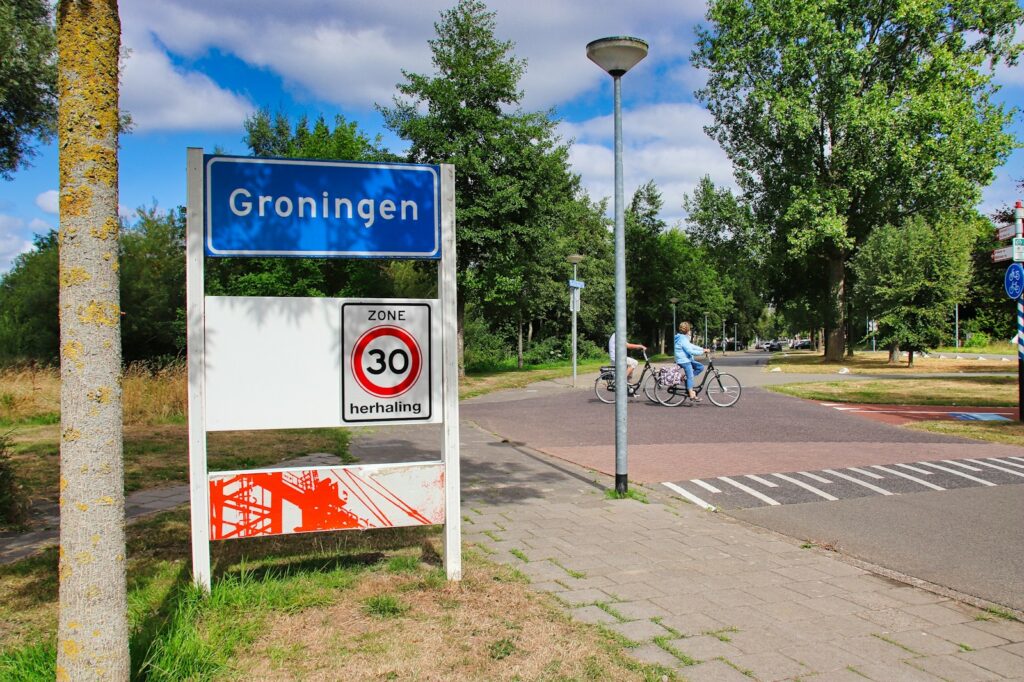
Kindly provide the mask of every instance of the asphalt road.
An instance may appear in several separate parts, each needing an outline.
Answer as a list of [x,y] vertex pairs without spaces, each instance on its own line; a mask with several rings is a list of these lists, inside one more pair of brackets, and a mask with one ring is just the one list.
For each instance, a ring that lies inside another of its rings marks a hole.
[[[744,384],[743,396],[733,408],[718,408],[709,404],[669,408],[649,403],[641,396],[630,401],[628,430],[630,481],[668,488],[685,498],[794,537],[826,544],[865,561],[1024,611],[1024,531],[1019,524],[1024,504],[1024,448],[976,442],[907,429],[757,388],[755,384],[799,380],[803,377],[762,372],[763,354],[742,353],[715,360],[719,368],[737,375]],[[462,416],[505,438],[606,473],[614,473],[614,406],[599,402],[592,393],[593,375],[579,378],[577,391],[555,383],[487,396],[462,403]]]

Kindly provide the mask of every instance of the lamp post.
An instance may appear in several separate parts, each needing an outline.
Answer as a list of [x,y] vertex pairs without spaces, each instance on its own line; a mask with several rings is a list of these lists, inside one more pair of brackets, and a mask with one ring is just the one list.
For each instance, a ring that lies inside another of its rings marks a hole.
[[704,333],[704,337],[703,341],[705,347],[710,347],[708,336],[708,315],[705,311],[704,317],[705,317]]
[[647,55],[648,45],[645,41],[630,37],[608,37],[589,42],[586,49],[588,58],[612,76],[614,93],[614,177],[615,193],[614,200],[615,222],[615,362],[616,389],[615,410],[616,427],[615,482],[616,493],[623,494],[628,492],[626,423],[627,417],[626,347],[626,299],[625,244],[622,155],[621,108],[621,77]]
[[[570,287],[570,305],[572,321],[572,336],[571,340],[572,356],[572,387],[576,388],[577,372],[577,306],[578,298],[577,289]],[[577,280],[577,267],[584,257],[578,254],[572,254],[567,257],[567,261],[573,265],[573,281]]]
[[672,326],[672,330],[673,336],[677,330],[676,321],[676,305],[679,300],[677,297],[671,297],[669,300],[672,305],[673,321]]

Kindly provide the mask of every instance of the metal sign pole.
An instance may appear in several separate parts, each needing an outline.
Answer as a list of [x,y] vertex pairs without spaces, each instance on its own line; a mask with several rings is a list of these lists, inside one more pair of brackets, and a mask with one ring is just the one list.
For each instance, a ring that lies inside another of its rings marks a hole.
[[442,330],[442,365],[443,387],[442,392],[443,412],[442,451],[445,467],[445,502],[444,565],[448,580],[461,580],[461,518],[459,429],[456,276],[457,269],[455,227],[455,169],[453,165],[441,164],[441,258],[438,270],[438,293],[441,305]]
[[204,229],[203,148],[187,148],[187,218],[186,259],[188,398],[188,419],[189,463],[191,498],[192,556],[193,579],[196,585],[209,592],[211,583],[209,538],[210,530],[210,516],[205,405],[205,302],[204,279]]
[[[1018,420],[1024,423],[1024,297],[1017,297],[1017,339],[1018,361]],[[1015,207],[1015,233],[1017,238],[1024,236],[1024,205],[1021,200],[1017,200]]]

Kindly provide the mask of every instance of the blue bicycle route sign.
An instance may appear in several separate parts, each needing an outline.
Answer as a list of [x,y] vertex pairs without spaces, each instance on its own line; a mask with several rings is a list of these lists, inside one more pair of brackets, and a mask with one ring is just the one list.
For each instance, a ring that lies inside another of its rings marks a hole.
[[342,162],[204,155],[205,254],[216,257],[243,256],[276,256],[342,258],[397,258],[440,259],[440,167],[420,164]]
[[1004,278],[1004,288],[1006,293],[1009,298],[1015,300],[1019,299],[1024,291],[1024,266],[1016,262],[1007,267]]

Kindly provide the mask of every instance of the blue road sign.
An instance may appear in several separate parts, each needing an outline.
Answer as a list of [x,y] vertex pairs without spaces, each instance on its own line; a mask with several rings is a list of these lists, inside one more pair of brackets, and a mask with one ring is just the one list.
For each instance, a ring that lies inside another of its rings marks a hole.
[[438,166],[416,164],[339,162],[204,155],[205,251],[208,256],[264,256],[440,259],[440,175]]
[[1008,297],[1014,300],[1019,299],[1024,291],[1024,266],[1014,261],[1007,269],[1004,276],[1004,288]]
[[570,279],[569,282],[569,287],[575,289],[582,289],[586,287],[583,281],[576,280]]

